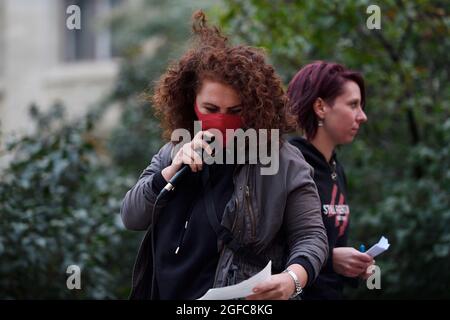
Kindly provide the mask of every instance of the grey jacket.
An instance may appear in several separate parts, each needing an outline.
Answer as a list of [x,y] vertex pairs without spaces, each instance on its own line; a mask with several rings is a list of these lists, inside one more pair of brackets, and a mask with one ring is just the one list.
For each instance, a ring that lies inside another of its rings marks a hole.
[[[235,238],[243,245],[250,245],[257,254],[272,260],[273,272],[280,272],[299,256],[304,257],[311,263],[317,276],[326,260],[328,253],[327,238],[320,211],[320,201],[315,184],[312,178],[313,170],[298,149],[288,143],[282,143],[280,147],[279,170],[276,175],[260,175],[261,164],[247,164],[237,165],[233,176],[234,191],[225,208],[221,224],[230,230]],[[152,262],[150,243],[151,212],[157,195],[152,190],[152,179],[155,174],[171,164],[174,145],[167,142],[153,158],[150,165],[146,168],[135,185],[127,193],[122,203],[121,216],[126,228],[132,230],[147,230],[138,252],[133,272],[131,298],[140,299],[150,298]],[[220,250],[220,256],[215,275],[214,288],[234,284],[246,279],[260,271],[260,267],[247,261],[244,256],[235,255],[231,249],[218,243]],[[156,216],[165,203],[161,199],[156,210]]]

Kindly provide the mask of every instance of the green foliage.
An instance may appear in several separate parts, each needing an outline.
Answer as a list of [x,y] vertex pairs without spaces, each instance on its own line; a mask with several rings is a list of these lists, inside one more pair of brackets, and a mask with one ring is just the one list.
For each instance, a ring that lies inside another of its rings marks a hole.
[[[0,173],[0,298],[17,299],[59,298],[72,299],[127,298],[130,289],[132,269],[141,234],[125,231],[119,215],[121,200],[161,145],[159,121],[154,118],[148,96],[151,92],[151,86],[167,66],[170,60],[177,57],[184,48],[189,35],[191,13],[201,7],[194,7],[194,1],[166,1],[148,0],[121,6],[114,12],[109,22],[113,32],[114,47],[118,49],[122,57],[120,73],[112,92],[94,107],[90,114],[72,122],[65,120],[62,106],[56,106],[47,113],[39,112],[36,107],[31,108],[31,114],[37,128],[34,133],[17,138],[5,137],[11,140],[2,155],[7,165]],[[120,105],[122,113],[120,121],[105,142],[94,134],[96,126],[110,105]],[[81,290],[67,290],[67,267],[73,264],[81,268]],[[211,1],[195,2],[195,6],[211,7]]]
[[[126,297],[129,288],[132,259],[124,259],[123,254],[136,248],[128,243],[137,241],[135,235],[125,232],[119,216],[120,199],[131,183],[117,174],[115,170],[102,163],[95,151],[91,129],[95,123],[95,118],[89,116],[75,123],[65,122],[62,106],[56,106],[47,113],[40,113],[36,107],[31,107],[31,114],[37,124],[36,134],[23,137],[9,142],[7,149],[12,158],[0,178],[0,261],[0,286],[1,298],[107,298]],[[67,267],[74,264],[81,268],[81,290],[68,290],[66,286]]]
[[[450,140],[448,58],[450,47],[448,10],[441,1],[385,1],[381,5],[382,30],[367,30],[366,25],[368,0],[337,0],[299,1],[275,0],[226,1],[220,8],[210,1],[147,0],[120,7],[111,18],[114,45],[122,55],[121,70],[116,84],[106,102],[119,104],[122,109],[121,120],[105,143],[93,134],[103,109],[74,122],[66,121],[60,106],[45,114],[31,109],[38,129],[35,133],[13,140],[6,149],[7,166],[0,174],[0,298],[126,298],[129,291],[131,270],[138,245],[138,235],[124,230],[118,214],[121,199],[161,144],[159,122],[154,118],[149,100],[142,93],[151,94],[151,87],[170,61],[181,54],[189,35],[189,17],[196,8],[208,9],[221,23],[233,40],[238,38],[248,44],[266,48],[272,61],[286,83],[302,65],[317,59],[335,60],[364,73],[368,89],[368,121],[360,137],[350,146],[342,148],[339,153],[348,175],[352,208],[352,245],[373,243],[384,233],[393,246],[377,260],[382,272],[382,290],[369,291],[364,287],[348,293],[353,297],[375,298],[448,297],[450,251],[450,168]],[[82,291],[66,289],[66,269],[71,263],[81,267]]]
[[348,292],[352,297],[415,298],[431,298],[450,297],[446,284],[450,283],[449,267],[450,261],[450,199],[449,195],[450,159],[449,155],[450,93],[448,68],[450,47],[448,6],[440,1],[384,1],[378,4],[381,10],[381,30],[368,30],[366,9],[372,3],[366,0],[272,1],[246,1],[228,0],[224,11],[219,16],[228,33],[234,34],[248,44],[264,47],[286,83],[305,64],[319,59],[336,61],[363,72],[367,85],[367,110],[369,122],[363,126],[363,132],[351,146],[343,147],[339,153],[348,175],[352,208],[352,244],[356,246],[361,242],[374,243],[383,233],[388,237],[393,246],[377,260],[382,272],[382,290],[370,291],[364,286],[355,292]]

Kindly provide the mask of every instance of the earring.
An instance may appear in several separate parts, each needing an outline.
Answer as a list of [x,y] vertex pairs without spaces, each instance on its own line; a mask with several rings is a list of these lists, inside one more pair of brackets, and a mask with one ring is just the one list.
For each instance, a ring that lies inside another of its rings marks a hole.
[[323,125],[323,121],[324,120],[320,119],[318,121],[318,127],[322,127]]

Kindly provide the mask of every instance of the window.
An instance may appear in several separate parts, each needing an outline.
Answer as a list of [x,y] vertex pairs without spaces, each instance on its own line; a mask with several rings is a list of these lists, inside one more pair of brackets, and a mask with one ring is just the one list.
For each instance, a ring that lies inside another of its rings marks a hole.
[[[5,6],[4,2],[0,2],[0,86],[1,86],[2,81],[1,80],[1,79],[4,74],[5,70],[4,71],[5,65],[5,41],[4,37],[5,23]],[[1,87],[0,87],[0,91],[1,91]]]
[[65,27],[62,41],[62,60],[68,62],[84,60],[91,60],[106,59],[110,58],[116,54],[116,50],[113,50],[111,43],[111,33],[102,23],[104,18],[111,10],[115,6],[119,5],[122,2],[119,0],[64,0],[64,7],[61,11],[64,15],[64,21],[70,16],[66,12],[67,7],[71,5],[76,5],[80,7],[81,15],[81,29],[70,30]]

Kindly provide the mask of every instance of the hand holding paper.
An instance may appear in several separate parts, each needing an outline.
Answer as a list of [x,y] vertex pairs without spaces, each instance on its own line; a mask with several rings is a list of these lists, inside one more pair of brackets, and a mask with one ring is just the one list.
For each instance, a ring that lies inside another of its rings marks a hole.
[[270,279],[271,275],[271,262],[270,260],[264,269],[249,279],[245,280],[238,284],[230,286],[219,288],[214,288],[207,291],[205,295],[197,300],[225,300],[245,297],[253,293],[252,290],[256,285],[262,282]]

